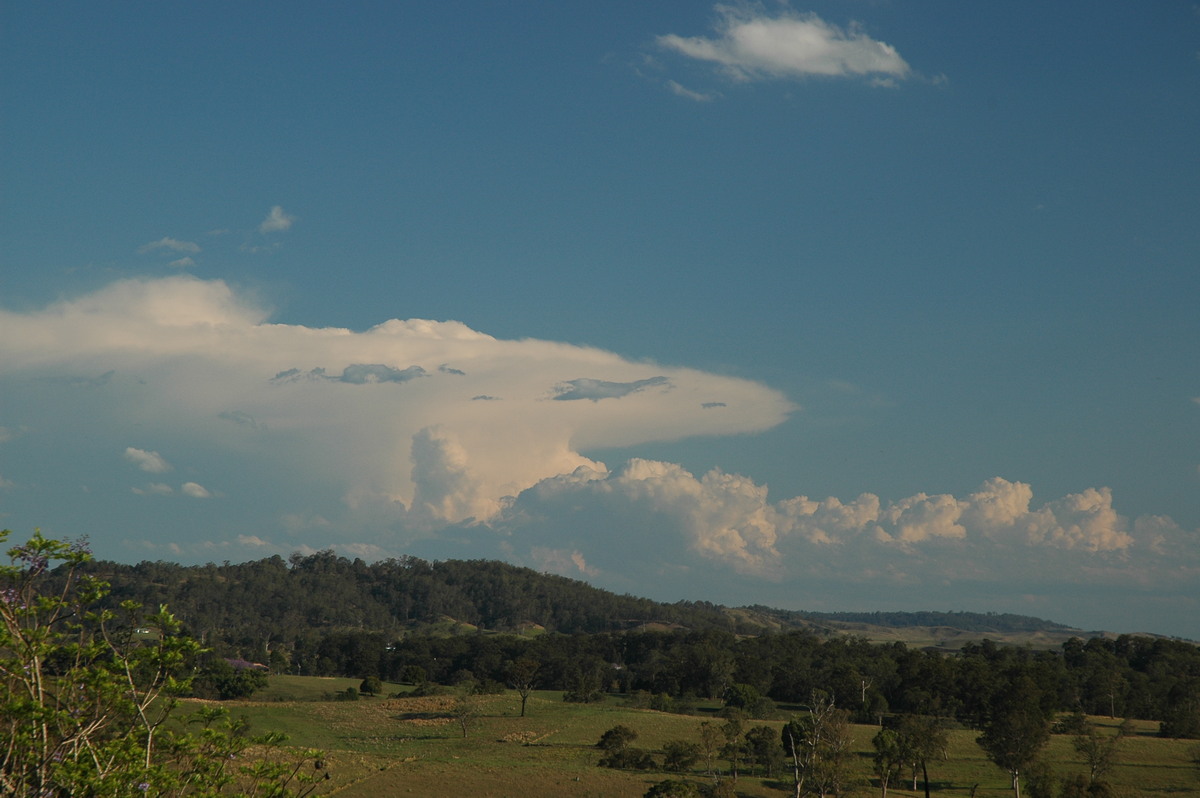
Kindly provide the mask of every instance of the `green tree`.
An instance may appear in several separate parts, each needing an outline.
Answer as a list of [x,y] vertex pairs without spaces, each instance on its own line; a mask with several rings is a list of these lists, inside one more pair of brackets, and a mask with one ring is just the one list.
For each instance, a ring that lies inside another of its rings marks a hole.
[[[181,633],[181,624],[164,607],[145,615],[135,601],[125,601],[115,610],[96,609],[108,590],[107,584],[82,570],[91,557],[85,541],[53,541],[36,532],[26,544],[8,549],[9,565],[0,566],[0,740],[0,794],[18,796],[115,798],[150,793],[166,796],[237,794],[280,798],[310,794],[324,775],[304,766],[316,760],[316,752],[301,752],[298,763],[269,754],[241,757],[251,745],[278,749],[283,735],[249,736],[242,724],[230,723],[221,709],[209,708],[185,717],[182,724],[167,725],[177,706],[175,698],[189,690],[188,661],[200,652],[197,643]],[[12,534],[5,529],[0,535],[3,542]]]
[[879,778],[882,798],[887,798],[887,791],[890,784],[901,776],[905,767],[909,761],[909,756],[903,745],[900,735],[890,729],[881,729],[873,738],[872,743],[875,750],[873,761],[874,774]]
[[913,782],[915,787],[917,767],[921,771],[926,798],[930,795],[928,768],[928,762],[936,757],[944,757],[948,741],[945,730],[938,718],[924,715],[902,715],[899,720],[896,730],[899,736],[899,742],[901,749],[907,756],[913,767]]
[[378,695],[383,692],[383,685],[381,679],[377,676],[368,676],[362,680],[358,689],[361,694],[368,695]]
[[700,746],[693,742],[682,740],[668,740],[663,747],[664,759],[663,766],[664,770],[675,772],[687,771],[694,766],[701,756]]
[[746,753],[749,767],[761,766],[764,776],[770,778],[782,769],[784,754],[780,741],[779,735],[773,727],[764,725],[751,728],[745,735]]
[[638,737],[637,731],[620,723],[603,733],[596,746],[602,750],[610,752],[625,748]]
[[1040,702],[1040,696],[1032,681],[1022,674],[1015,678],[1008,689],[997,692],[992,702],[989,716],[977,741],[994,763],[1010,775],[1015,798],[1020,798],[1020,774],[1034,762],[1050,736],[1050,721]]

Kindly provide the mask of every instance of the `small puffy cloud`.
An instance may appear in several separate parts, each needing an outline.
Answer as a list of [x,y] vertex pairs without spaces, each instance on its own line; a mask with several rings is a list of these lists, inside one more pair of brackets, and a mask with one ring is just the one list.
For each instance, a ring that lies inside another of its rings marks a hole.
[[196,265],[196,261],[190,256],[185,256],[185,257],[172,261],[167,264],[168,266],[183,269],[190,268]]
[[139,247],[138,254],[144,254],[159,250],[168,250],[174,252],[195,254],[201,251],[200,246],[193,242],[180,240],[168,237],[163,237],[157,241],[151,242]]
[[272,207],[267,216],[259,226],[258,231],[263,234],[277,232],[283,232],[289,230],[295,221],[295,217],[286,213],[281,206],[277,205]]
[[740,81],[770,78],[869,76],[877,82],[892,82],[909,76],[911,69],[893,46],[872,38],[857,26],[844,29],[824,21],[814,14],[799,14],[787,10],[776,16],[767,15],[761,8],[750,6],[717,6],[718,19],[714,37],[685,37],[673,34],[658,36],[657,41],[661,47],[691,58],[716,64],[729,76]]
[[144,450],[129,446],[123,454],[126,460],[136,465],[143,471],[150,473],[165,473],[171,471],[172,467],[158,452]]
[[207,489],[195,482],[185,482],[181,487],[181,492],[189,497],[202,499],[207,498],[211,498],[212,494]]

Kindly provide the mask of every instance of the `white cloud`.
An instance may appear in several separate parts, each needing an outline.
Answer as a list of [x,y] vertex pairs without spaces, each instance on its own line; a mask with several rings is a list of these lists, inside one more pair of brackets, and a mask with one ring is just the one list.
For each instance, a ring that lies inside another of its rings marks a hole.
[[196,265],[196,261],[189,256],[188,256],[169,262],[167,265],[171,267],[182,269],[190,268]]
[[150,473],[164,473],[172,470],[172,466],[157,452],[144,450],[133,447],[127,447],[124,453],[125,459],[135,464],[143,471]]
[[195,498],[209,498],[213,495],[207,489],[197,483],[188,481],[181,486],[181,492],[190,497]]
[[162,249],[178,252],[195,254],[200,252],[201,248],[194,242],[178,240],[170,237],[165,237],[157,241],[148,243],[142,246],[138,250],[139,255]]
[[691,58],[716,64],[732,78],[743,81],[767,78],[805,77],[872,76],[876,82],[892,83],[909,76],[911,69],[893,46],[871,38],[857,26],[843,29],[824,21],[814,14],[799,14],[786,10],[776,16],[769,16],[759,7],[717,5],[719,17],[713,38],[664,35],[656,39],[660,46]]
[[277,205],[272,207],[267,216],[259,226],[258,231],[262,233],[282,232],[290,229],[295,221],[295,217],[286,213],[281,206]]
[[[112,439],[128,430],[225,474],[220,502],[204,512],[236,511],[246,538],[239,544],[248,556],[332,547],[358,557],[413,554],[412,545],[439,546],[436,556],[502,557],[645,595],[679,583],[677,595],[729,601],[764,600],[763,585],[811,592],[834,583],[866,590],[928,591],[954,585],[1033,585],[1047,594],[1058,585],[1173,585],[1185,593],[1200,583],[1200,534],[1159,515],[1128,519],[1117,511],[1111,491],[1101,486],[1035,503],[1033,486],[995,476],[964,496],[930,492],[887,501],[869,492],[852,499],[769,496],[765,484],[717,469],[695,474],[676,464],[638,458],[611,468],[581,453],[695,436],[764,432],[797,410],[782,394],[755,382],[624,358],[601,350],[547,341],[498,339],[454,321],[390,320],[364,332],[270,323],[267,311],[221,282],[183,276],[124,282],[32,312],[0,312],[0,383],[9,431],[38,438],[43,451],[69,452],[78,484],[99,480],[83,471],[89,444],[96,463],[111,462],[113,450],[148,473],[166,473],[171,465],[157,452]],[[159,482],[133,489],[136,494],[208,498],[214,493],[194,481],[175,488]],[[140,505],[187,524],[197,506],[163,501]],[[196,526],[175,533],[188,552],[197,553],[210,531]],[[5,464],[5,478],[32,485],[19,460]],[[710,597],[706,585],[740,593]]]
[[[709,435],[763,431],[781,422],[796,408],[778,392],[750,381],[625,359],[601,350],[539,340],[502,341],[454,321],[390,320],[364,332],[267,323],[267,312],[222,283],[183,276],[117,282],[97,292],[30,313],[0,312],[0,379],[29,384],[50,373],[59,378],[113,372],[100,394],[76,399],[58,390],[57,401],[86,402],[98,428],[122,429],[136,422],[143,434],[179,442],[173,448],[202,444],[266,473],[297,470],[314,483],[339,486],[350,503],[419,528],[493,516],[504,499],[546,478],[597,465],[580,450]],[[125,456],[143,468],[168,465],[155,453],[130,447]],[[326,509],[280,508],[279,514],[329,515]],[[501,401],[476,401],[480,396],[503,397]],[[719,413],[703,405],[723,403]]]

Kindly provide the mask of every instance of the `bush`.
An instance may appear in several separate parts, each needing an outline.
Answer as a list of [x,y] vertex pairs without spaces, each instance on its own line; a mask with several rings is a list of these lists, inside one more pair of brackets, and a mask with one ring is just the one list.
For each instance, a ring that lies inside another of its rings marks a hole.
[[626,747],[638,737],[638,733],[630,727],[623,725],[617,725],[604,732],[596,745],[600,749],[610,752],[617,751]]
[[668,771],[679,772],[690,770],[701,757],[701,750],[698,744],[683,740],[669,740],[664,745],[664,757],[663,768]]
[[656,764],[651,754],[645,750],[630,746],[614,750],[600,760],[599,766],[609,768],[635,770],[645,770],[654,769]]
[[672,780],[668,779],[652,785],[644,795],[644,798],[699,798],[701,793],[698,787],[692,782]]
[[358,689],[361,694],[368,695],[380,695],[383,691],[383,684],[379,677],[375,676],[369,676],[364,678]]

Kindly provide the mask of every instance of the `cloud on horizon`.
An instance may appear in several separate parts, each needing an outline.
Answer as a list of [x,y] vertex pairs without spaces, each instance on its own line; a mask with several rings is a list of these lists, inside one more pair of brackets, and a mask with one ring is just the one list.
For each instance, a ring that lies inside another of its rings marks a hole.
[[[741,82],[773,78],[840,77],[872,76],[875,83],[889,86],[910,76],[912,70],[893,46],[869,37],[857,24],[845,29],[826,22],[815,14],[802,14],[786,9],[776,16],[769,16],[762,7],[717,5],[715,9],[719,17],[714,26],[715,37],[685,37],[673,34],[659,36],[656,40],[660,47],[697,60],[714,64],[731,79]],[[674,83],[671,87],[675,93],[695,99],[710,99]]]
[[[794,598],[847,585],[859,595],[927,596],[971,585],[971,595],[1110,590],[1200,596],[1200,530],[1185,530],[1167,516],[1125,517],[1105,486],[1035,502],[1033,486],[996,476],[965,496],[926,492],[890,501],[868,492],[852,499],[768,496],[768,486],[715,468],[697,476],[677,464],[642,458],[609,467],[582,453],[696,436],[763,433],[798,409],[780,393],[757,382],[623,358],[602,350],[542,340],[500,340],[455,321],[390,320],[362,332],[272,323],[267,312],[224,283],[180,275],[156,280],[129,280],[32,312],[0,311],[0,391],[10,398],[0,422],[9,446],[26,445],[53,458],[70,458],[96,436],[99,462],[111,462],[114,450],[146,474],[173,470],[159,450],[188,461],[188,479],[177,488],[162,483],[113,485],[125,495],[207,498],[203,513],[255,511],[257,519],[212,516],[202,538],[151,539],[163,526],[151,523],[128,544],[144,554],[203,557],[216,550],[248,556],[332,547],[350,556],[394,556],[430,546],[437,556],[497,557],[645,594],[648,586],[702,598],[705,584],[765,602],[769,590]],[[157,449],[110,444],[104,434],[133,430]],[[28,483],[16,462],[5,465],[6,495]],[[107,471],[99,465],[78,480],[97,483]],[[220,492],[202,486],[219,473]],[[227,542],[212,539],[234,525]]]

